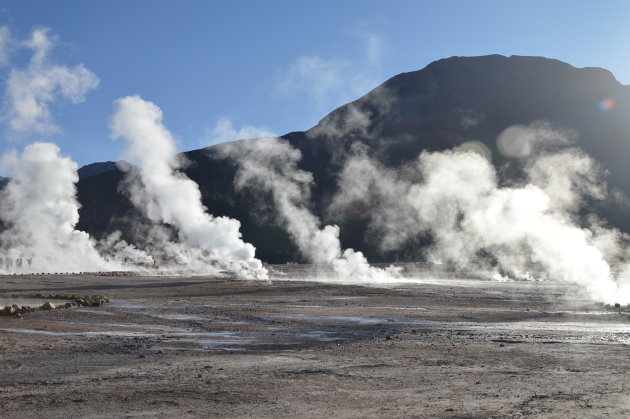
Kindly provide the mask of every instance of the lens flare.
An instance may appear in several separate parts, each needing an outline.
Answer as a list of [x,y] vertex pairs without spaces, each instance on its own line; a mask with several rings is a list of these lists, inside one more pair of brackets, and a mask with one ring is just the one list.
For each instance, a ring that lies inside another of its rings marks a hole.
[[492,162],[492,153],[490,149],[483,143],[479,141],[469,141],[461,144],[458,148],[459,151],[470,151],[474,152],[478,154],[489,162]]
[[605,98],[599,102],[598,107],[601,111],[607,111],[611,110],[616,107],[617,104],[615,99],[613,98]]

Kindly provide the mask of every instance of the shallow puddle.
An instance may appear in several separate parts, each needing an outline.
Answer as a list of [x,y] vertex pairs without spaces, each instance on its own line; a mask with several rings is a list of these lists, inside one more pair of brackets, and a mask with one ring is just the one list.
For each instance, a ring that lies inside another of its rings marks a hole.
[[120,309],[141,309],[146,308],[149,306],[143,304],[135,303],[127,301],[115,300],[116,301],[111,301],[108,305],[108,307]]
[[156,318],[171,320],[195,321],[208,322],[214,319],[197,315],[181,314],[149,314],[149,316]]
[[[91,324],[97,327],[109,327],[113,329],[138,329],[132,330],[75,331],[71,332],[53,331],[23,328],[0,328],[0,332],[54,336],[68,338],[97,338],[101,337],[127,339],[141,338],[155,340],[163,344],[170,342],[175,343],[182,342],[195,344],[207,349],[229,349],[233,347],[258,346],[295,346],[311,342],[328,342],[341,340],[341,337],[333,332],[324,331],[290,332],[264,331],[229,331],[203,332],[165,326],[142,325],[136,324]],[[72,323],[74,324],[91,325],[83,323]]]

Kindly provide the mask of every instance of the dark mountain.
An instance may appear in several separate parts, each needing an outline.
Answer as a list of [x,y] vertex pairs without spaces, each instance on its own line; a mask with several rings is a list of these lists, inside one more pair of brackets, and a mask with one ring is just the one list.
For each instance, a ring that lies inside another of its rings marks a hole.
[[[304,153],[300,167],[313,173],[316,185],[313,197],[313,210],[326,221],[326,209],[336,189],[337,176],[352,145],[358,143],[365,144],[373,157],[390,167],[396,167],[417,157],[422,150],[442,150],[471,141],[481,141],[491,150],[493,163],[501,167],[507,160],[498,150],[496,139],[505,128],[513,125],[544,121],[561,128],[574,130],[578,134],[577,145],[603,164],[610,172],[610,186],[630,197],[630,180],[626,169],[630,151],[630,86],[621,85],[608,70],[597,68],[575,68],[568,64],[548,58],[492,55],[480,57],[455,57],[434,62],[421,70],[397,75],[359,99],[335,110],[307,132],[293,132],[282,136]],[[272,263],[300,259],[286,232],[268,212],[257,210],[268,198],[247,191],[236,193],[233,184],[235,168],[231,162],[216,158],[213,147],[183,153],[192,163],[185,172],[199,184],[205,204],[213,214],[234,217],[241,221],[244,238],[257,247],[259,257]],[[126,238],[133,240],[142,218],[117,188],[124,175],[117,169],[87,177],[83,176],[77,188],[81,205],[79,228],[97,237],[115,229],[123,231]],[[366,220],[341,220],[343,245],[364,251],[373,260],[413,256],[414,246],[395,254],[381,254],[365,234]],[[630,233],[630,223],[624,205],[616,201],[596,209],[615,225]],[[606,100],[615,106],[601,107],[602,100]]]
[[121,167],[128,167],[130,163],[123,161],[114,162],[110,161],[105,162],[101,162],[93,163],[83,166],[78,169],[78,174],[80,179],[88,178],[96,175],[114,170],[118,170],[120,166]]

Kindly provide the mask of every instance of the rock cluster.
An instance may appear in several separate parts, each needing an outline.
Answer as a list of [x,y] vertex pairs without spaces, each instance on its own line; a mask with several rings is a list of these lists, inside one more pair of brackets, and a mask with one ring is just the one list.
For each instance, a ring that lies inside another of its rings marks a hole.
[[37,308],[24,305],[23,306],[13,305],[0,308],[0,316],[20,315],[37,310],[48,310],[68,308],[100,306],[110,301],[108,297],[101,295],[80,296],[64,294],[32,294],[14,295],[12,297],[25,297],[42,299],[47,300],[72,300],[61,304],[57,305],[49,301],[47,301]]
[[18,315],[20,316],[25,313],[31,312],[36,310],[35,308],[25,305],[19,306],[15,304],[10,306],[5,306],[4,308],[0,308],[0,315],[8,316],[11,315]]

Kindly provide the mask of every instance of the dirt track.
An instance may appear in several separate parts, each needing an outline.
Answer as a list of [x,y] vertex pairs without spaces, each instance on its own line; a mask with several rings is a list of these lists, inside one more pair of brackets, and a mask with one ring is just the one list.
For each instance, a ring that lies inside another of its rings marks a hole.
[[[480,281],[471,279],[434,281],[384,288],[336,285],[296,281],[274,281],[272,286],[262,282],[209,278],[70,276],[0,277],[0,299],[11,293],[44,292],[107,295],[112,301],[103,307],[42,311],[27,314],[22,318],[0,316],[0,411],[9,416],[34,417],[61,415],[76,417],[199,417],[495,417],[537,415],[548,417],[630,417],[630,318],[625,309],[615,309],[586,301],[562,284]],[[279,267],[290,275],[291,267]]]

